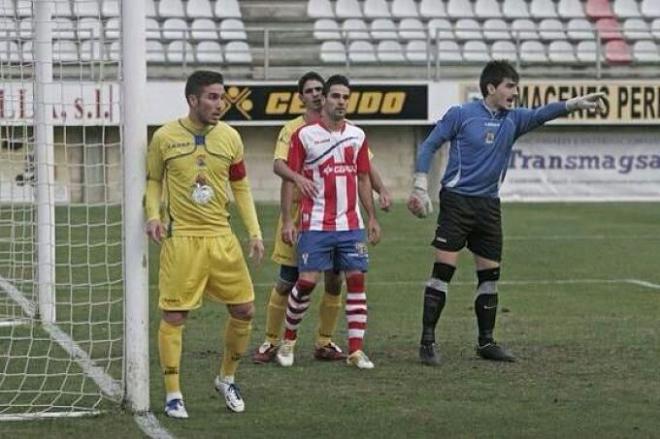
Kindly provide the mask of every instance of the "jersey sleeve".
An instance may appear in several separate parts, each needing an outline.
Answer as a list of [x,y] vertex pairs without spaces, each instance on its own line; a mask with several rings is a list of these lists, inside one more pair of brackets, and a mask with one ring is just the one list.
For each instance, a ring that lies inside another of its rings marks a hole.
[[358,173],[370,173],[370,151],[366,137],[365,138],[356,158],[357,170]]
[[290,148],[291,133],[286,125],[280,129],[276,142],[274,156],[274,160],[282,159],[286,161],[288,157],[288,153]]
[[162,190],[162,184],[164,169],[164,162],[162,156],[161,147],[162,139],[158,130],[156,131],[148,147],[147,156],[147,181],[145,199],[145,213],[147,221],[156,219],[160,219],[160,209]]
[[304,146],[300,138],[300,130],[297,130],[291,137],[290,145],[287,158],[287,162],[289,167],[295,172],[300,173],[303,167],[306,154]]
[[461,114],[459,106],[454,106],[449,109],[420,146],[416,160],[415,167],[415,172],[419,172],[428,173],[435,153],[446,141],[450,140],[456,136],[460,127],[460,118]]
[[238,210],[240,216],[251,239],[262,239],[262,235],[247,174],[244,158],[244,146],[240,135],[236,132],[233,140],[234,144],[235,154],[229,169],[229,179],[230,185]]
[[544,106],[539,107],[535,109],[519,108],[514,110],[514,114],[516,115],[516,138],[538,127],[551,120],[568,114],[568,110],[566,108],[566,104],[563,100],[562,102],[554,102]]
[[234,155],[231,163],[229,169],[229,181],[237,181],[245,178],[247,174],[245,165],[244,160],[244,145],[240,136],[238,133],[234,133],[233,146],[234,144]]

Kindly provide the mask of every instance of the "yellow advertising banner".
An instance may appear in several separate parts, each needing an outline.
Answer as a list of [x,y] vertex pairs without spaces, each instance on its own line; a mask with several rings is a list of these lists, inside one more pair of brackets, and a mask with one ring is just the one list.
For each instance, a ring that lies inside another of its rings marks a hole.
[[[660,81],[643,81],[525,81],[520,83],[519,90],[519,107],[535,108],[553,102],[570,99],[575,96],[596,92],[602,92],[606,95],[600,109],[591,111],[577,111],[564,118],[555,119],[551,124],[558,125],[660,125]],[[461,94],[466,100],[482,98],[477,86],[472,83],[463,85]]]

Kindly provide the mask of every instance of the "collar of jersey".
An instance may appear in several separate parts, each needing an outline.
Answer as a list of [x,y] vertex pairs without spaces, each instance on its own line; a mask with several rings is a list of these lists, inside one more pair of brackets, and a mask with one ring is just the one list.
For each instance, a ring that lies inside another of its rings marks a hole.
[[178,119],[179,124],[188,132],[194,135],[205,135],[209,133],[216,125],[207,125],[201,130],[196,129],[194,124],[189,117],[187,117]]
[[505,114],[507,110],[497,110],[493,111],[486,105],[485,100],[481,99],[480,102],[482,106],[488,113],[492,118],[496,118],[500,117]]
[[[325,123],[322,119],[319,119],[317,123],[323,128],[327,131],[331,133],[333,132]],[[343,133],[346,127],[346,121],[344,120],[338,131],[341,133]]]

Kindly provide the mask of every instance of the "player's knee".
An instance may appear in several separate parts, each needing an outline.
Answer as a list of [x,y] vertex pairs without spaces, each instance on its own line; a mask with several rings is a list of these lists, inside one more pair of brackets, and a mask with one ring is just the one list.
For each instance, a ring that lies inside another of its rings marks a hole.
[[163,311],[162,315],[162,319],[169,324],[173,326],[180,326],[184,324],[186,320],[188,312],[186,311]]
[[275,289],[278,294],[282,296],[285,296],[289,294],[295,284],[295,282],[288,282],[281,279],[278,279],[277,283],[276,281]]
[[326,293],[333,295],[340,295],[341,291],[342,283],[341,276],[333,271],[326,271],[324,279],[325,285],[325,289]]
[[365,277],[364,273],[360,272],[354,272],[346,275],[347,291],[350,292],[365,292]]
[[230,315],[234,318],[247,321],[252,320],[255,310],[253,302],[246,303],[237,305],[229,305],[228,307]]
[[437,279],[448,284],[450,283],[453,276],[456,268],[454,266],[440,262],[436,262],[433,267],[432,274],[432,279]]
[[298,292],[298,296],[306,296],[312,293],[316,285],[316,283],[310,280],[305,279],[301,279],[299,278],[296,283],[296,289]]
[[497,294],[497,283],[500,278],[500,268],[496,267],[477,271],[478,285],[477,291],[477,295],[481,295],[484,294],[489,295],[493,295]]
[[278,294],[283,295],[288,295],[298,279],[299,273],[297,267],[292,266],[282,265],[280,268],[279,278],[276,284],[275,288]]

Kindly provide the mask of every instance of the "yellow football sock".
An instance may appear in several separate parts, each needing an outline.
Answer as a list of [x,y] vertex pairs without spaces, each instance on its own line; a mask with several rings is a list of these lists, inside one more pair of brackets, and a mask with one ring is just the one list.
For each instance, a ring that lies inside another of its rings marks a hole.
[[331,294],[326,291],[323,295],[319,310],[320,316],[316,342],[316,346],[319,347],[329,344],[336,329],[342,305],[342,301],[341,294],[335,295]]
[[266,340],[274,345],[278,345],[280,341],[281,333],[285,317],[288,297],[288,295],[282,295],[278,293],[274,287],[273,287],[270,294],[269,302],[267,307],[266,326]]
[[180,382],[179,378],[182,348],[182,341],[183,325],[172,325],[161,319],[158,336],[160,360],[161,368],[164,379],[165,389],[167,394],[180,393]]
[[225,327],[224,342],[224,352],[220,372],[220,376],[222,377],[235,375],[240,358],[245,354],[248,346],[251,330],[251,321],[241,320],[230,317]]

